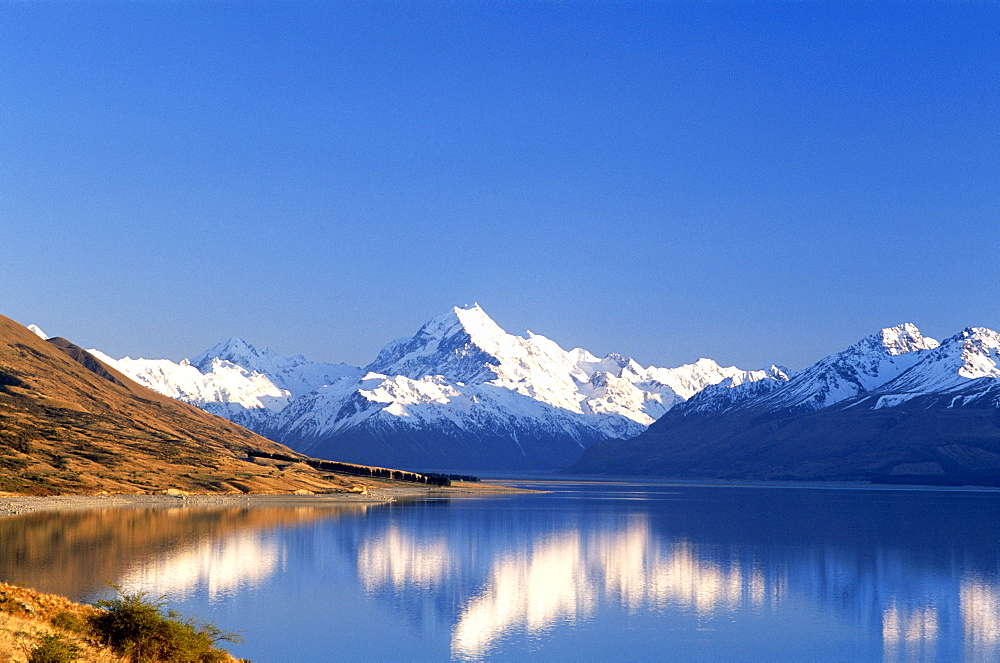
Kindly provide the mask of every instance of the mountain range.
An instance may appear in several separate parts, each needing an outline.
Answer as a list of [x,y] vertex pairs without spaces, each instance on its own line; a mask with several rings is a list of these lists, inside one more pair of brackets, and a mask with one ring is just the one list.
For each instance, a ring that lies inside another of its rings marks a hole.
[[235,337],[187,361],[114,359],[94,349],[95,356],[152,389],[218,414],[304,453],[356,463],[426,469],[552,470],[576,461],[585,448],[604,439],[634,437],[676,404],[684,401],[708,385],[726,380],[735,385],[763,379],[782,370],[751,371],[721,366],[708,358],[676,368],[646,367],[616,353],[601,358],[579,348],[567,351],[546,337],[528,332],[524,337],[506,333],[477,305],[455,308],[425,323],[413,336],[390,341],[367,367],[310,363],[300,356],[279,356],[267,349],[259,350]]
[[593,474],[640,474],[689,477],[827,479],[934,482],[1000,481],[1000,335],[986,328],[969,328],[941,342],[923,336],[912,323],[885,328],[799,372],[777,366],[749,371],[703,359],[676,368],[645,367],[619,354],[598,357],[583,349],[564,350],[553,340],[528,332],[522,337],[504,332],[479,306],[457,307],[427,322],[412,336],[391,341],[367,367],[313,363],[298,355],[283,357],[233,338],[183,362],[95,356],[150,388],[221,415],[302,452],[343,461],[420,469],[469,470],[568,470]]
[[638,474],[721,478],[870,480],[895,483],[1000,483],[1000,334],[985,328],[968,328],[941,342],[923,337],[915,326],[908,324],[882,330],[798,373],[745,385],[719,384],[706,389],[668,413],[633,440],[603,442],[588,450],[570,471],[587,473]]

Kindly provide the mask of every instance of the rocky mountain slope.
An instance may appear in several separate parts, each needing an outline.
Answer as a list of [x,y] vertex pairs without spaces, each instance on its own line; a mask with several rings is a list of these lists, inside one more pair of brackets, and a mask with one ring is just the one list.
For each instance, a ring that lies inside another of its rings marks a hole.
[[719,385],[707,389],[663,417],[635,440],[603,442],[591,448],[571,470],[579,472],[741,478],[862,479],[892,482],[954,483],[1000,483],[1000,334],[984,328],[969,328],[941,343],[922,337],[915,326],[903,325],[885,329],[797,374],[740,386]]

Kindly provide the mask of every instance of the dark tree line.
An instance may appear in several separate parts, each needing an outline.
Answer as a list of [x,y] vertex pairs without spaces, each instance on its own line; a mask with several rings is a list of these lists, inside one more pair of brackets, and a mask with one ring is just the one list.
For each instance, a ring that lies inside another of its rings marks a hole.
[[398,481],[418,483],[441,486],[450,486],[452,479],[446,475],[426,475],[412,472],[344,463],[319,459],[296,457],[253,450],[248,450],[248,455],[252,457],[266,458],[286,462],[303,462],[317,470],[362,477],[386,478]]

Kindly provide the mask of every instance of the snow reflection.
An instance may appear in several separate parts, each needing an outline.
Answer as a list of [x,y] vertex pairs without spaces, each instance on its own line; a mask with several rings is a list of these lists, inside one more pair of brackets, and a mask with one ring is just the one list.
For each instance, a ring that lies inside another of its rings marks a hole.
[[739,610],[781,600],[786,582],[768,582],[758,567],[745,571],[740,560],[724,562],[700,557],[692,544],[683,540],[662,548],[645,519],[636,518],[620,530],[600,530],[585,538],[578,530],[553,535],[533,543],[529,550],[508,553],[495,561],[484,590],[475,595],[461,610],[452,637],[452,656],[461,659],[480,659],[489,654],[493,645],[508,633],[523,630],[534,636],[556,625],[589,619],[602,603],[614,603],[629,611],[679,609],[706,615]]
[[997,660],[1000,656],[1000,589],[979,579],[965,578],[960,589],[960,598],[965,640],[965,659],[975,661]]
[[915,661],[936,659],[936,643],[938,638],[939,620],[937,609],[933,606],[899,606],[894,602],[883,611],[882,628],[884,661]]
[[358,578],[368,594],[390,588],[398,598],[413,590],[446,594],[460,587],[456,597],[436,605],[446,613],[451,633],[450,650],[454,659],[479,660],[499,654],[509,641],[530,641],[554,636],[563,627],[599,621],[607,611],[655,615],[686,615],[704,624],[713,619],[729,621],[815,608],[826,614],[840,614],[851,622],[872,623],[875,647],[881,639],[882,658],[887,661],[939,660],[958,638],[967,660],[1000,660],[1000,587],[994,580],[970,576],[958,583],[929,571],[914,581],[908,568],[894,563],[882,565],[878,574],[859,570],[856,559],[830,550],[819,556],[761,558],[736,548],[712,547],[690,539],[662,537],[642,515],[593,523],[588,527],[569,525],[470,550],[459,530],[409,530],[403,522],[391,522],[382,530],[362,538],[357,549]]
[[167,595],[173,600],[189,599],[199,588],[204,588],[211,602],[219,601],[239,589],[248,589],[258,585],[273,574],[282,565],[283,554],[276,542],[257,533],[244,533],[220,539],[203,539],[177,552],[162,556],[151,556],[127,571],[118,583],[125,591],[144,591],[153,595]]
[[409,536],[401,530],[397,524],[392,524],[383,535],[371,537],[364,540],[358,552],[358,574],[364,588],[370,592],[385,586],[391,586],[400,591],[408,586],[427,590],[447,575],[451,564],[450,550],[447,541],[442,536],[430,540]]

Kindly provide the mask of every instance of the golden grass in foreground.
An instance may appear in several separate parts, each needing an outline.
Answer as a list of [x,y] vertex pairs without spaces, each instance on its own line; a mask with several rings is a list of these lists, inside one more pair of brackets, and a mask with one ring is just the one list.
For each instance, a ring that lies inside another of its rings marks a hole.
[[[116,655],[112,649],[99,643],[100,636],[89,627],[103,611],[93,606],[75,603],[61,596],[46,594],[18,586],[0,583],[0,663],[26,663],[30,660],[31,654],[46,634],[54,634],[79,648],[80,658],[76,660],[98,663],[128,662],[129,658]],[[212,660],[236,660],[221,650],[213,650]]]
[[124,660],[102,647],[97,646],[82,634],[54,626],[51,621],[55,618],[58,623],[72,623],[75,617],[82,624],[97,610],[93,607],[75,603],[63,597],[36,592],[26,588],[0,583],[0,663],[15,662],[28,662],[31,651],[38,645],[40,636],[47,634],[57,634],[78,645],[82,652],[81,661],[115,662]]

